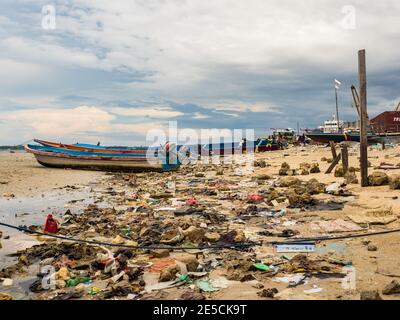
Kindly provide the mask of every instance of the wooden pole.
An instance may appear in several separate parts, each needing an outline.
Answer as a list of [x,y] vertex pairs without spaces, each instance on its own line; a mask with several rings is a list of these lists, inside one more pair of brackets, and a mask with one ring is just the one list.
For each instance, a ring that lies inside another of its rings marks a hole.
[[330,174],[335,167],[339,162],[341,158],[341,153],[339,153],[333,160],[331,164],[325,173],[326,174]]
[[358,60],[360,93],[360,150],[360,162],[361,182],[361,186],[364,187],[368,186],[368,154],[367,147],[368,143],[367,138],[367,123],[368,119],[367,114],[367,100],[366,67],[365,49],[358,51]]
[[332,154],[332,159],[335,159],[337,156],[336,152],[335,143],[332,141],[330,141],[330,145]]
[[341,148],[342,162],[344,173],[347,173],[349,165],[348,160],[348,147],[345,143]]
[[338,91],[337,87],[335,87],[335,91],[336,107],[336,113],[338,133],[342,130],[340,130],[339,119],[339,115],[338,100]]

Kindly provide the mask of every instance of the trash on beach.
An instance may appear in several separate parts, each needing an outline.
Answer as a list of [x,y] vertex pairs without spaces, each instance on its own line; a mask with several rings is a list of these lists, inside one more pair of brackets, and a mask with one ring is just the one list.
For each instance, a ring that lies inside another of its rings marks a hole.
[[263,263],[255,263],[254,266],[257,270],[264,271],[270,271],[270,267],[267,265]]
[[217,276],[219,277],[210,278],[209,282],[210,282],[211,287],[215,289],[223,289],[227,288],[232,284],[237,283],[237,281],[234,281],[230,280],[223,276]]
[[81,283],[90,283],[91,281],[91,279],[87,277],[77,277],[75,278],[66,280],[66,284],[68,287],[72,287],[76,286]]
[[313,285],[313,288],[305,290],[303,290],[304,293],[309,294],[318,293],[322,291],[324,289],[317,286],[318,285]]
[[313,242],[307,242],[305,243],[283,243],[277,244],[275,245],[275,249],[277,253],[301,253],[314,252],[315,250],[315,243]]
[[336,182],[326,186],[325,191],[328,195],[329,194],[337,196],[352,196],[352,193],[345,188],[345,183],[343,182]]
[[45,225],[44,227],[44,231],[48,233],[54,234],[58,232],[59,230],[58,223],[56,219],[54,219],[52,214],[49,214],[46,219]]
[[196,284],[199,289],[205,292],[211,293],[209,292],[215,292],[219,290],[215,288],[214,288],[210,282],[211,281],[202,280],[198,280]]
[[315,252],[319,254],[323,254],[331,252],[342,253],[346,250],[346,245],[342,243],[328,243],[325,245],[321,245],[317,247],[316,248]]
[[198,200],[195,198],[190,198],[185,201],[186,205],[189,205],[190,206],[198,204]]
[[251,202],[255,203],[262,202],[264,199],[265,198],[261,196],[256,194],[251,194],[247,196],[247,199]]
[[292,286],[296,286],[300,284],[304,284],[308,283],[305,280],[307,276],[306,275],[302,273],[297,273],[299,274],[293,274],[282,277],[274,277],[272,280],[276,282],[286,283]]
[[[309,241],[305,240],[329,237],[331,233],[354,232],[368,230],[364,226],[347,218],[349,206],[361,206],[358,188],[354,186],[348,190],[342,178],[332,184],[318,175],[319,168],[311,158],[299,166],[289,156],[281,168],[283,176],[278,176],[281,159],[269,166],[256,167],[254,174],[237,176],[235,165],[182,165],[179,172],[110,173],[100,180],[101,187],[92,188],[88,199],[93,199],[93,203],[78,203],[63,214],[49,207],[43,212],[50,212],[63,220],[57,227],[57,234],[73,239],[94,241],[95,245],[55,239],[14,254],[16,264],[1,271],[0,278],[17,280],[23,271],[36,267],[53,266],[56,287],[49,290],[42,287],[43,274],[34,274],[28,285],[31,294],[43,299],[67,300],[76,299],[171,299],[201,300],[209,298],[211,293],[220,292],[211,297],[237,297],[248,290],[250,297],[275,298],[280,296],[277,289],[267,284],[270,280],[287,285],[282,295],[292,298],[306,294],[315,295],[322,291],[331,296],[332,286],[323,287],[308,285],[293,291],[294,287],[306,284],[309,277],[337,281],[345,276],[343,269],[352,267],[353,263],[351,259],[356,241]],[[368,215],[368,220],[398,219],[393,211]],[[369,244],[357,247],[357,254],[376,257],[375,252],[367,252]],[[394,200],[394,191],[387,188],[387,201]],[[314,179],[307,179],[299,175],[303,168]],[[385,246],[377,243],[379,257],[385,253]],[[42,230],[38,225],[26,220],[25,225],[32,223],[30,230]],[[392,268],[386,268],[387,274],[400,274]],[[23,236],[33,238],[27,231]],[[73,195],[77,200],[85,197]],[[398,180],[392,179],[395,188]],[[358,260],[353,259],[358,269]]]
[[12,286],[14,282],[13,281],[12,279],[6,278],[7,279],[3,279],[2,284],[3,287],[8,287]]

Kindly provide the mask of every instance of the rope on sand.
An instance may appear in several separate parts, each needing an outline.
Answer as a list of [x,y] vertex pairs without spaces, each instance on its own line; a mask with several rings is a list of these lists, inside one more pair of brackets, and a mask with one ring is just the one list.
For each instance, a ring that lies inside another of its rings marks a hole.
[[232,244],[223,244],[199,246],[172,246],[158,245],[160,244],[145,246],[147,245],[135,245],[117,244],[93,240],[78,239],[61,235],[51,234],[16,226],[0,222],[0,226],[2,226],[17,230],[22,232],[55,238],[63,240],[94,245],[98,245],[131,249],[142,249],[146,250],[157,249],[180,250],[196,250],[219,249],[242,249],[271,244],[269,245],[290,244],[297,244],[307,242],[324,241],[355,238],[400,232],[400,228],[366,233],[332,236],[327,236],[303,238],[294,238],[283,241],[273,241],[267,242],[263,241],[257,242],[240,243]]
[[230,249],[249,248],[254,246],[261,245],[258,243],[249,243],[223,244],[216,245],[198,246],[177,246],[153,245],[149,246],[141,245],[135,245],[117,244],[99,241],[92,240],[78,239],[61,235],[51,234],[29,229],[8,224],[0,222],[0,225],[17,230],[23,232],[45,236],[73,242],[84,243],[95,245],[99,245],[115,247],[127,248],[132,249],[158,249],[181,250],[195,250],[218,249]]

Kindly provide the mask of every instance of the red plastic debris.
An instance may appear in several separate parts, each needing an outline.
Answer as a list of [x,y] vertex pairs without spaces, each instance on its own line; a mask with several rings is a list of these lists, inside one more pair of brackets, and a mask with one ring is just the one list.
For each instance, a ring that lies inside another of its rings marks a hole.
[[195,198],[190,198],[186,200],[185,203],[190,206],[190,205],[194,205],[198,203],[198,200]]
[[53,234],[58,232],[59,230],[58,224],[56,220],[53,218],[52,214],[49,214],[47,217],[44,228],[44,231],[48,233],[52,233]]
[[251,194],[247,196],[247,199],[255,202],[260,202],[264,200],[264,197],[261,196],[256,194]]

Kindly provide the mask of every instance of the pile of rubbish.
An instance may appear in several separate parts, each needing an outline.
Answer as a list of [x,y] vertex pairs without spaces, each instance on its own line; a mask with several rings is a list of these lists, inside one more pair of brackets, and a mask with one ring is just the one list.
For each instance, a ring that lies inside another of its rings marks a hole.
[[[299,169],[293,170],[285,162],[276,174],[272,176],[262,173],[265,166],[257,166],[253,175],[239,176],[234,165],[185,165],[177,172],[131,174],[127,173],[113,173],[92,190],[96,200],[82,211],[67,210],[58,217],[49,216],[44,229],[48,233],[64,237],[69,240],[32,234],[42,243],[14,254],[18,260],[15,264],[0,271],[3,283],[29,275],[32,269],[38,270],[29,286],[29,291],[40,299],[66,300],[71,299],[139,299],[168,298],[190,300],[212,299],[220,296],[226,288],[245,283],[256,289],[258,297],[269,298],[279,297],[281,288],[292,288],[305,284],[309,278],[342,278],[347,275],[342,268],[353,263],[336,252],[318,252],[315,242],[307,243],[292,241],[313,235],[325,235],[366,230],[365,226],[344,215],[340,218],[323,219],[311,214],[316,211],[340,211],[353,196],[344,181],[325,185],[311,176],[320,171],[318,163],[302,164]],[[27,226],[32,231],[43,231],[43,226]],[[264,288],[268,280],[277,284],[272,288]],[[307,294],[318,293],[321,288],[312,287]],[[289,240],[284,249],[275,246]],[[302,176],[312,175],[305,180],[300,179],[295,171]],[[7,293],[1,293],[0,298],[7,299]]]

